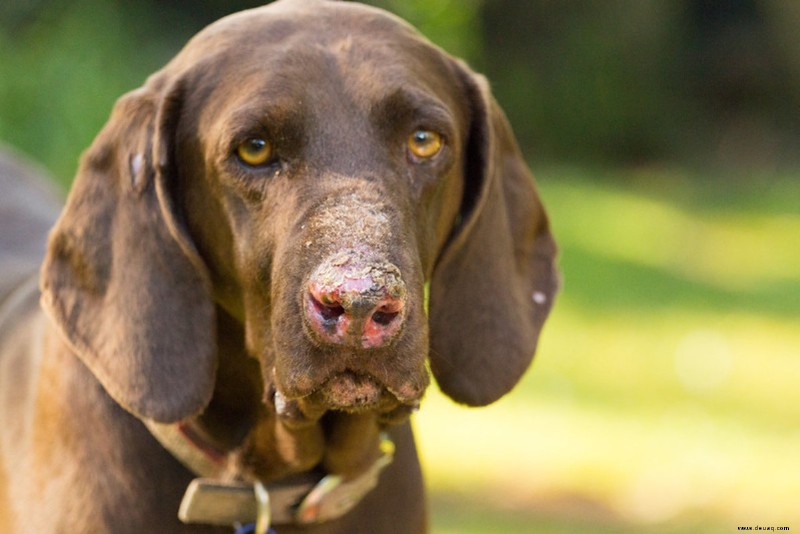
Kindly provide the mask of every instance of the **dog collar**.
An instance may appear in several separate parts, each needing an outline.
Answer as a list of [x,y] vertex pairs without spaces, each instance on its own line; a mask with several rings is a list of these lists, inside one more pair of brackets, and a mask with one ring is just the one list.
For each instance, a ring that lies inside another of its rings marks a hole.
[[236,474],[231,472],[229,458],[233,452],[222,451],[205,439],[202,432],[189,420],[167,425],[145,420],[145,425],[158,442],[188,469],[198,476],[188,485],[178,512],[179,519],[185,523],[197,523],[221,526],[235,526],[255,522],[255,534],[266,534],[272,524],[310,524],[326,522],[343,516],[359,503],[377,484],[381,471],[393,461],[394,444],[385,434],[381,434],[380,456],[364,473],[353,479],[331,474],[320,477],[309,473],[268,484],[259,482],[249,483],[236,479]]

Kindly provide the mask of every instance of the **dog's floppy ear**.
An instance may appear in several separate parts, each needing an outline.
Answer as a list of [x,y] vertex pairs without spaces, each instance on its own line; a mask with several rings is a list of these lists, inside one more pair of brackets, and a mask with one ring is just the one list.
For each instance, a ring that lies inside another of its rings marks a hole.
[[475,406],[489,404],[507,393],[518,381],[532,360],[542,326],[553,302],[558,286],[558,277],[555,266],[556,247],[543,206],[535,189],[533,179],[520,153],[507,120],[490,93],[486,81],[459,63],[459,69],[471,103],[472,118],[465,164],[465,190],[460,222],[437,263],[430,285],[431,369],[442,391],[457,402]]
[[153,77],[145,86],[122,97],[115,106],[110,119],[84,155],[64,211],[50,235],[46,259],[42,269],[42,303],[71,346],[117,402],[136,416],[169,423],[203,410],[212,395],[217,363],[215,350],[214,315],[208,274],[178,218],[169,192],[176,168],[172,157],[174,132],[182,99],[181,83],[166,83]]

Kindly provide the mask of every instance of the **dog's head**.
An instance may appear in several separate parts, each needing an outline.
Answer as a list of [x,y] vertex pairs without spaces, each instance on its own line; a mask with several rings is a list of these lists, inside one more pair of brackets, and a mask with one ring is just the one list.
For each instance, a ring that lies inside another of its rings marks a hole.
[[505,118],[479,75],[431,44],[403,22],[379,10],[354,4],[316,0],[282,0],[266,7],[233,15],[200,32],[171,63],[117,103],[111,118],[84,157],[66,208],[53,232],[43,272],[43,302],[79,356],[121,405],[140,417],[172,422],[202,411],[213,394],[218,355],[215,314],[223,312],[242,324],[248,353],[260,362],[264,379],[286,399],[303,399],[323,409],[390,411],[417,403],[428,383],[428,364],[443,391],[458,402],[473,405],[489,404],[511,389],[529,364],[556,290],[555,247],[542,206]]

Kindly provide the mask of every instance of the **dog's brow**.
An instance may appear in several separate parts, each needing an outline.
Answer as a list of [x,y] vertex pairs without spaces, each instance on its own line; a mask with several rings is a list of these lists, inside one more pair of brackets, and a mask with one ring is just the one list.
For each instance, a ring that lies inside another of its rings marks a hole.
[[372,119],[378,124],[397,124],[417,122],[423,122],[426,126],[444,128],[453,123],[453,118],[446,105],[433,95],[426,91],[418,89],[397,88],[375,103],[371,110]]
[[304,103],[296,99],[286,99],[277,98],[267,100],[255,99],[250,103],[228,114],[224,119],[222,128],[220,132],[221,142],[226,145],[247,136],[255,134],[267,135],[274,141],[283,141],[298,142],[302,139],[306,116]]

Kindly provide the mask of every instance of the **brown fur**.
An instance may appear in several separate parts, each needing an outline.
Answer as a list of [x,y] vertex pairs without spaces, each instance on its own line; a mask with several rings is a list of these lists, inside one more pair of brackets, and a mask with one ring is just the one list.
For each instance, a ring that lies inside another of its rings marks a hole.
[[[556,290],[555,247],[545,214],[505,118],[481,77],[425,40],[403,22],[371,7],[315,0],[285,0],[227,18],[204,30],[141,88],[122,97],[82,162],[66,205],[51,234],[42,272],[42,315],[36,288],[20,289],[5,298],[5,316],[0,316],[0,426],[0,531],[87,532],[224,532],[228,530],[178,524],[175,510],[192,475],[156,443],[139,420],[170,422],[195,417],[217,444],[237,450],[243,476],[270,481],[319,467],[349,477],[366,469],[376,458],[379,429],[388,429],[397,446],[397,456],[374,491],[342,519],[305,530],[283,525],[278,532],[425,532],[423,481],[407,419],[428,386],[428,364],[441,389],[460,404],[485,405],[508,393],[528,366]],[[325,344],[310,332],[302,307],[309,276],[342,250],[368,265],[396,267],[405,287],[402,329],[388,343],[372,349]],[[35,250],[56,209],[45,210],[23,242],[3,249],[0,266],[30,272],[41,253]],[[277,161],[263,168],[248,168],[234,157],[236,144],[253,135],[271,140]],[[415,161],[406,154],[405,140],[418,127],[442,133],[446,148],[430,161]],[[382,393],[369,405],[332,410],[331,399],[350,399],[379,387]],[[424,311],[424,284],[430,283],[430,317]],[[25,186],[32,203],[42,198],[33,186]],[[4,240],[7,212],[2,210]]]

